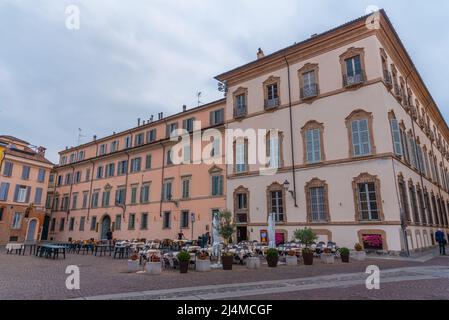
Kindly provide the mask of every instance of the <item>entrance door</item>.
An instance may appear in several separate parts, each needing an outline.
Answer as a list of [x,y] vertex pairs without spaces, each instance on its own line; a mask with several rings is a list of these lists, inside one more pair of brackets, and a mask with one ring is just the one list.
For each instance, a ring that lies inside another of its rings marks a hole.
[[107,233],[110,229],[111,225],[111,220],[109,216],[105,216],[102,221],[101,234],[101,240],[107,240]]
[[33,219],[31,221],[30,219],[28,226],[28,230],[26,240],[28,241],[32,241],[36,240],[35,237],[35,233],[37,225],[37,220]]
[[237,227],[237,241],[238,243],[243,241],[247,241],[247,227],[245,226],[243,227]]
[[50,222],[50,217],[46,215],[44,219],[43,227],[42,231],[41,240],[47,240],[48,238],[48,234]]

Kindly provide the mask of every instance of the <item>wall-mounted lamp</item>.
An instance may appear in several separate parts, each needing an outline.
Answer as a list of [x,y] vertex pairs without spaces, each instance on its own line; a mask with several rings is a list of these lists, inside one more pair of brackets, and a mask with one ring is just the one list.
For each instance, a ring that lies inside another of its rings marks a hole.
[[295,205],[297,208],[296,199],[296,195],[294,191],[295,190],[290,190],[290,184],[288,180],[285,180],[283,184],[283,186],[284,190],[289,192],[295,201]]

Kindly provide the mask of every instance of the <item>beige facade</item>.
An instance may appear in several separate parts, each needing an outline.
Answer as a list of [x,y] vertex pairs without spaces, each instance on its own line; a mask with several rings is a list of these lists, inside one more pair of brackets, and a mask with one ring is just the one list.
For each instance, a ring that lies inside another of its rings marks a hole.
[[47,195],[48,183],[52,163],[45,158],[45,148],[40,147],[35,150],[31,148],[28,142],[9,136],[2,136],[0,138],[0,244],[4,244],[11,241],[35,241],[45,237],[46,233],[45,226],[46,219],[45,206],[45,200]]

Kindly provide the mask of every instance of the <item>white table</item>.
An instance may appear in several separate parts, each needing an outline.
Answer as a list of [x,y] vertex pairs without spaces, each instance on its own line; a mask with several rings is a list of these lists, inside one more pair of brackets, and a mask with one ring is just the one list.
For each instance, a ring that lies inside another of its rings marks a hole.
[[6,246],[6,250],[7,254],[11,253],[14,250],[18,251],[19,249],[21,253],[21,251],[24,250],[24,244],[22,243],[8,243]]

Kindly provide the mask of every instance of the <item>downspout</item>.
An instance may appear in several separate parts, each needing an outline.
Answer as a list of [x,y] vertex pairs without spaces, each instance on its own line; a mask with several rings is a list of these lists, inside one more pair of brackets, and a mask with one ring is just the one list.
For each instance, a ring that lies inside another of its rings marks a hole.
[[293,129],[292,111],[291,90],[290,68],[290,65],[286,57],[285,52],[284,55],[284,59],[286,63],[287,67],[288,85],[289,110],[290,131],[291,145],[291,155],[292,163],[291,170],[293,181],[293,193],[294,203],[295,207],[298,207],[297,201],[296,186],[295,164],[294,149],[293,136],[294,138]]
[[126,222],[125,218],[126,216],[126,211],[127,207],[126,205],[127,201],[128,187],[128,182],[130,166],[130,156],[129,152],[125,152],[125,153],[127,156],[127,163],[125,179],[125,198],[124,200],[125,204],[124,204],[122,216],[124,221]]
[[[95,166],[95,162],[96,161],[92,160],[92,168],[91,175],[90,179],[91,179],[90,183],[90,187],[88,200],[88,204],[87,221],[91,220],[90,219],[90,213],[92,198],[92,190],[94,177],[95,171],[94,173]],[[98,154],[98,143],[96,143],[96,154]]]
[[163,152],[162,157],[162,166],[161,171],[162,169],[161,176],[161,187],[160,204],[159,209],[160,213],[160,217],[162,217],[162,213],[163,197],[163,190],[164,186],[163,184],[164,180],[165,168],[165,146],[161,141],[160,144],[162,147]]
[[71,181],[69,195],[68,207],[66,213],[67,220],[66,223],[68,223],[68,218],[70,214],[71,202],[72,198],[73,184],[74,176],[75,166],[72,165],[71,167],[72,167]]

